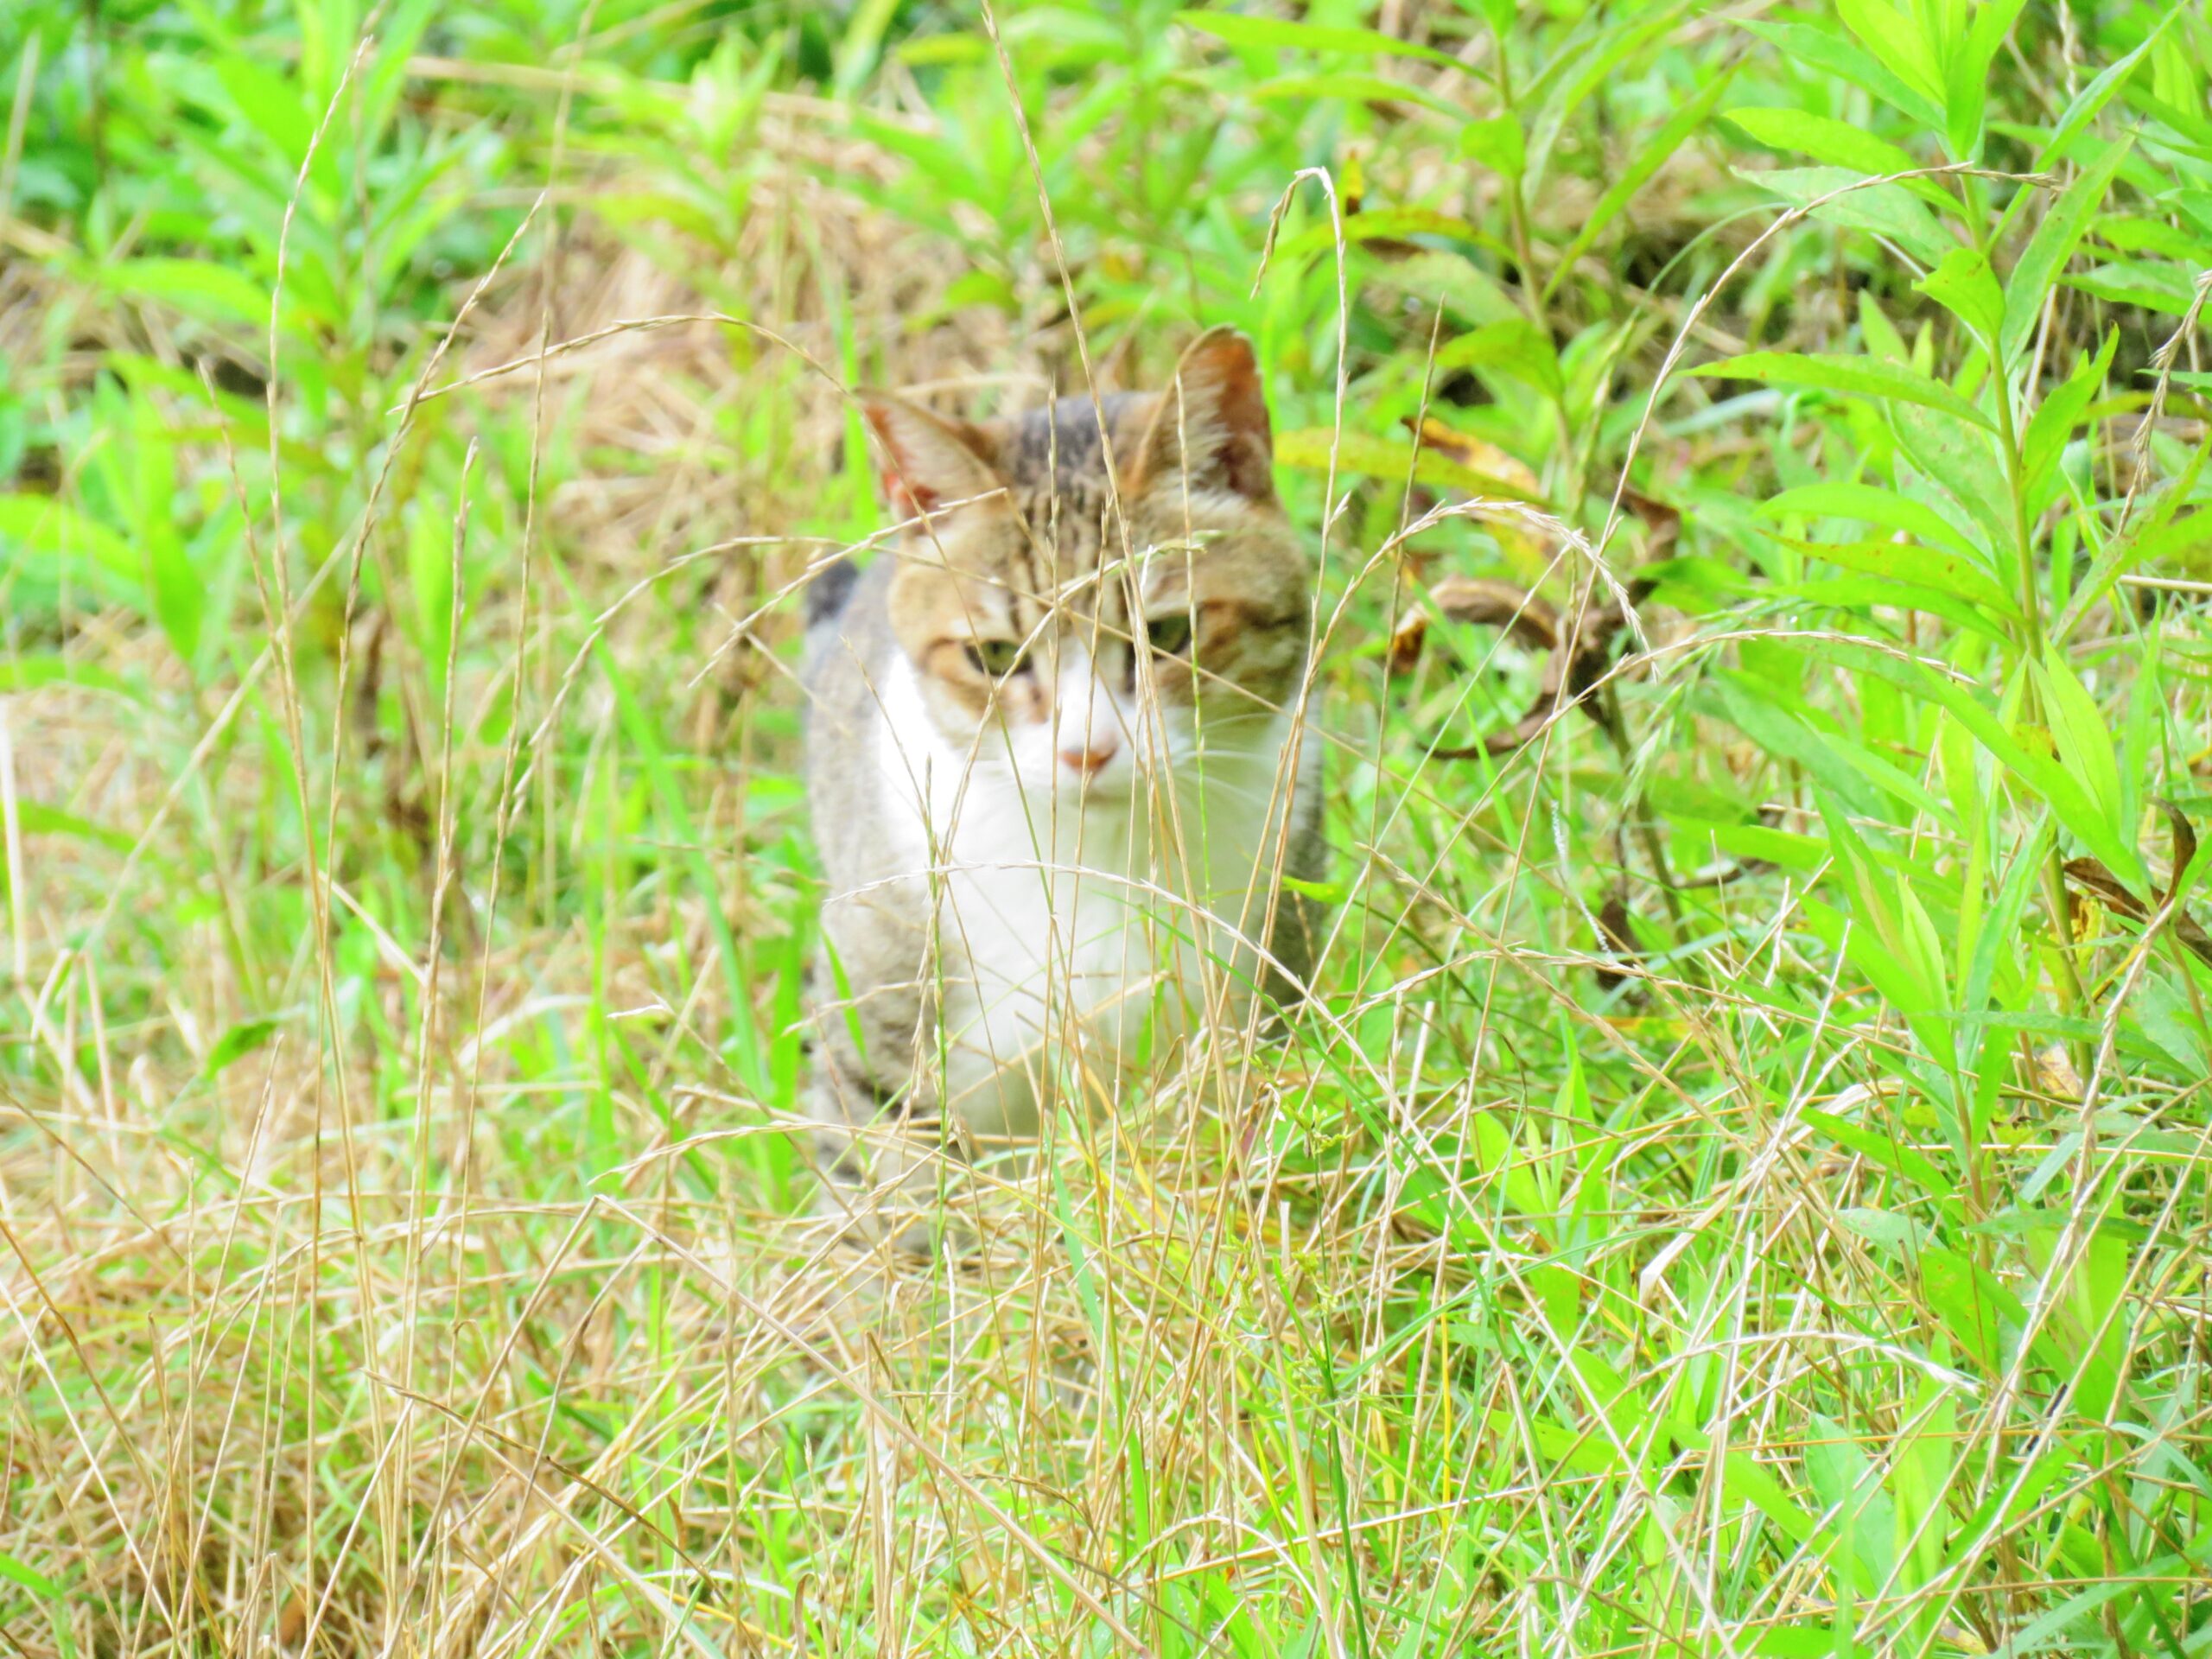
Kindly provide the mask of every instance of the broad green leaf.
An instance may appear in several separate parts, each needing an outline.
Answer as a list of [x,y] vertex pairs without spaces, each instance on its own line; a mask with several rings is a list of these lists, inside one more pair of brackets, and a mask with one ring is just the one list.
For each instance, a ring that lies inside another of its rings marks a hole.
[[2163,257],[2199,268],[2212,264],[2212,240],[2192,235],[2159,220],[2125,213],[2100,213],[2087,233],[2102,245],[2125,253],[2146,253]]
[[[1852,1431],[1844,1424],[1815,1413],[1803,1452],[1805,1470],[1823,1509],[1834,1513],[1824,1530],[1834,1535],[1842,1548],[1820,1551],[1860,1593],[1872,1594],[1892,1577],[1895,1531],[1892,1509],[1879,1473]],[[1833,1651],[1866,1654],[1868,1649],[1838,1648]]]
[[0,495],[0,544],[9,540],[17,541],[34,551],[62,556],[82,554],[107,571],[136,585],[143,575],[142,562],[126,540],[117,532],[54,498],[33,494]]
[[1958,555],[1915,543],[1885,540],[1825,543],[1794,538],[1783,538],[1803,554],[1894,582],[1931,588],[2010,617],[2018,614],[2015,605],[1981,566]]
[[272,1018],[257,1018],[241,1022],[228,1028],[211,1048],[202,1065],[203,1077],[214,1077],[237,1061],[266,1046],[279,1028],[280,1021]]
[[2049,754],[2033,751],[1967,687],[1916,662],[1842,641],[1831,641],[1825,646],[1833,662],[1887,679],[1951,711],[1964,727],[2033,794],[2049,804],[2059,821],[2124,881],[2140,891],[2143,884],[2140,860],[2131,839],[2101,812],[2086,787]]
[[1459,131],[1459,153],[1507,179],[1518,181],[1526,165],[1525,139],[1519,119],[1509,113],[1465,122]]
[[1992,1274],[1955,1250],[1930,1247],[1920,1257],[1923,1294],[1955,1341],[1971,1357],[1977,1369],[1986,1377],[2002,1376],[2007,1365],[2007,1336],[2014,1336],[2027,1325],[2026,1312],[2018,1297]]
[[[2076,1408],[2090,1421],[2108,1420],[2118,1402],[2120,1373],[2127,1357],[2126,1321],[2123,1301],[2133,1253],[2121,1232],[2108,1222],[2093,1230],[2065,1277],[2062,1295],[2037,1345],[2040,1356],[2046,1343],[2055,1351],[2055,1368],[2070,1383]],[[2028,1236],[2031,1251],[2044,1272],[2050,1272],[2067,1229],[2053,1227],[2031,1230]]]
[[834,89],[839,98],[850,98],[860,90],[880,57],[883,38],[898,6],[898,0],[861,0],[852,8],[835,54]]
[[1921,1249],[1929,1239],[1929,1228],[1908,1214],[1870,1206],[1854,1206],[1838,1211],[1837,1217],[1849,1231],[1900,1255]]
[[59,683],[91,687],[128,699],[137,701],[141,693],[111,670],[90,663],[78,662],[60,652],[33,652],[12,658],[0,658],[0,694]]
[[2097,810],[2118,834],[2132,834],[2132,828],[2124,823],[2124,794],[2107,719],[2056,647],[2051,647],[2036,669],[2059,753],[2069,772],[2083,784]]
[[[2019,537],[1997,446],[1988,433],[1924,408],[1900,404],[1891,405],[1891,421],[1904,457],[1894,467],[1901,489],[1954,521],[1963,533],[2001,559],[2009,560]],[[1954,504],[1966,522],[1953,518]]]
[[1755,352],[1701,365],[1689,372],[1694,376],[1719,377],[1903,401],[1936,409],[1986,428],[1993,427],[1990,418],[1947,385],[1903,365],[1872,358],[1770,352]]
[[19,830],[25,835],[51,835],[94,842],[115,850],[129,853],[137,843],[132,836],[103,826],[80,816],[37,801],[18,800],[16,808]]
[[1862,289],[1858,295],[1858,309],[1862,335],[1871,353],[1884,359],[1910,365],[1913,363],[1912,353],[1870,289]]
[[1912,118],[1916,125],[1932,131],[1944,125],[1942,113],[1932,96],[1914,90],[1872,55],[1828,31],[1809,24],[1746,21],[1741,26],[1776,46],[1785,60],[1801,62],[1825,71],[1842,83],[1860,87]]
[[48,1578],[9,1554],[0,1552],[0,1579],[5,1579],[47,1599],[60,1600],[63,1594],[61,1588]]
[[2195,301],[2196,273],[2177,264],[2115,260],[2101,264],[2081,275],[2061,276],[2066,285],[2114,304],[2131,305],[2177,317],[2187,316]]
[[2120,338],[2117,327],[2107,329],[2103,346],[2094,358],[2084,356],[2067,379],[2046,395],[2026,426],[2021,442],[2022,492],[2031,518],[2038,517],[2049,502],[2045,486],[2054,482],[2063,450],[2072,434],[2105,382]]
[[2018,15],[2024,0],[1982,0],[1964,40],[1955,42],[1943,80],[1948,135],[1953,155],[1963,160],[1979,156],[1989,71],[1992,60]]
[[1771,192],[1822,221],[1891,240],[1925,266],[1935,266],[1960,242],[1946,232],[1927,207],[1898,182],[1868,184],[1865,175],[1840,168],[1818,167],[1768,171],[1732,170],[1748,183]]
[[[1910,1596],[1930,1584],[1941,1572],[1949,1527],[1950,1461],[1957,1433],[1955,1404],[1949,1387],[1932,1377],[1923,1377],[1909,1426],[1891,1451],[1890,1485],[1896,1505],[1897,1554],[1906,1568],[1899,1577],[1899,1587]],[[1932,1635],[1936,1623],[1934,1607],[1919,1609],[1915,1625],[1924,1637]]]
[[1439,370],[1460,368],[1492,369],[1556,397],[1563,390],[1556,351],[1549,336],[1524,317],[1516,316],[1485,324],[1441,346],[1434,361]]
[[1952,524],[1929,507],[1894,493],[1867,485],[1838,482],[1799,486],[1772,497],[1757,510],[1762,518],[1798,514],[1809,518],[1850,518],[1882,525],[1960,553],[1973,563],[1986,563],[1975,548]]
[[1616,177],[1584,220],[1580,229],[1560,257],[1542,293],[1547,300],[1606,227],[1691,133],[1700,128],[1733,78],[1732,67],[1713,78],[1639,149],[1626,168]]
[[1904,1139],[1820,1109],[1808,1108],[1802,1114],[1806,1122],[1836,1143],[1863,1156],[1925,1194],[1940,1198],[1951,1196],[1956,1185],[1926,1155]]
[[[257,330],[266,330],[270,313],[270,288],[230,264],[211,261],[150,256],[105,262],[87,267],[86,276],[116,293],[152,301],[212,322],[246,325]],[[297,303],[298,295],[288,292],[288,306]]]
[[2039,315],[2044,300],[2092,219],[2102,207],[2107,189],[2133,142],[2125,138],[2108,145],[2042,214],[2028,243],[2012,268],[2005,291],[2005,321],[2000,341],[2001,354],[2007,362],[2017,357]]
[[1499,282],[1478,264],[1457,251],[1431,251],[1377,264],[1368,275],[1372,284],[1407,296],[1424,308],[1442,304],[1448,315],[1476,326],[1510,320],[1527,321],[1526,313]]
[[1915,170],[1922,166],[1908,151],[1866,131],[1863,127],[1803,110],[1752,106],[1732,109],[1721,118],[1756,141],[1774,149],[1805,154],[1817,162],[1874,176]]
[[[1421,445],[1416,456],[1414,446],[1405,441],[1346,431],[1337,451],[1338,470],[1402,483],[1409,475],[1425,482],[1461,489],[1472,495],[1537,503],[1537,498],[1522,486],[1453,461],[1429,445]],[[1282,434],[1274,443],[1278,463],[1319,474],[1328,471],[1333,435],[1327,429],[1309,429]]]
[[2037,159],[2037,168],[2047,171],[2054,168],[2069,154],[2073,146],[2112,97],[2125,85],[2140,62],[2173,24],[2185,15],[2185,7],[2168,7],[2140,44],[2097,74],[2082,91],[2061,118]]
[[1969,604],[1936,588],[1866,577],[1808,578],[1777,587],[1774,591],[1796,594],[1816,605],[1830,605],[1875,613],[1911,611],[1943,620],[1961,631],[1975,633],[2001,647],[2009,645],[2012,638],[2004,626]]
[[1798,763],[1815,779],[1844,800],[1853,811],[1871,817],[1880,815],[1881,798],[1871,791],[1865,775],[1847,763],[1821,734],[1785,710],[1740,673],[1717,674],[1713,682],[1724,715],[1765,753]]
[[1932,105],[1941,106],[1943,82],[1937,50],[1921,26],[1919,8],[1910,16],[1900,12],[1885,0],[1835,0],[1835,13],[1867,51],[1872,54],[1896,78]]
[[1915,283],[1914,287],[1959,316],[1983,344],[1995,352],[2004,330],[2005,300],[1986,257],[1974,249],[1955,248],[1926,276]]
[[1520,91],[1520,100],[1524,108],[1533,103],[1537,111],[1529,130],[1527,184],[1533,191],[1541,183],[1554,145],[1569,115],[1587,98],[1613,78],[1620,67],[1644,45],[1663,35],[1690,6],[1690,0],[1653,0],[1649,4],[1612,10],[1593,7],[1586,16],[1603,20],[1587,39],[1578,39],[1580,30],[1573,31],[1535,80]]

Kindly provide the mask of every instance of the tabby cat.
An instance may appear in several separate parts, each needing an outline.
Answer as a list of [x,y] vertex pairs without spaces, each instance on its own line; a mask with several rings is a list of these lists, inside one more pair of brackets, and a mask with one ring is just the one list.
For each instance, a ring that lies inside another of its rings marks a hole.
[[1255,991],[1295,992],[1311,960],[1313,906],[1281,877],[1316,879],[1321,864],[1319,745],[1300,735],[1312,620],[1305,552],[1274,495],[1269,420],[1252,350],[1242,334],[1217,328],[1189,347],[1166,390],[1060,402],[979,424],[940,417],[895,396],[864,397],[892,512],[908,524],[894,550],[867,566],[832,565],[809,593],[807,788],[828,889],[811,1000],[816,1053],[810,1103],[833,1200],[868,1226],[912,1227],[944,1153],[974,1158],[1035,1135],[1042,1108],[1058,1096],[1105,1104],[1141,1060],[1156,1064],[1198,1035],[1247,1030]]

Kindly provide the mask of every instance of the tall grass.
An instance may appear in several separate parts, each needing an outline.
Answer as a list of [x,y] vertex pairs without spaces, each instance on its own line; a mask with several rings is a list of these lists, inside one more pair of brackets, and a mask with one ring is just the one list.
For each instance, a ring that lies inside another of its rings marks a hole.
[[[19,1655],[1100,1654],[2199,1655],[2212,1648],[2207,817],[2212,804],[2212,504],[2202,316],[2212,286],[2212,29],[2201,6],[1904,0],[1798,4],[1051,5],[591,3],[13,4],[0,22],[0,1646]],[[912,385],[971,412],[1158,378],[1197,327],[1230,321],[1258,342],[1274,403],[1281,486],[1320,564],[1334,928],[1313,1005],[1227,1097],[1167,1071],[1099,1115],[1061,1116],[1036,1178],[993,1187],[974,1249],[921,1264],[840,1244],[815,1217],[799,1122],[800,989],[819,893],[796,782],[795,596],[812,565],[881,528],[847,384]]]

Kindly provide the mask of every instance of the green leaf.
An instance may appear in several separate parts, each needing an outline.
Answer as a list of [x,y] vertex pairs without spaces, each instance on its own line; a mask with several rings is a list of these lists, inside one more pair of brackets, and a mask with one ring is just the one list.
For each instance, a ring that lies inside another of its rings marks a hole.
[[80,816],[38,802],[20,799],[16,804],[17,823],[23,835],[51,835],[94,842],[115,850],[129,852],[137,845],[132,836],[103,826]]
[[111,671],[90,663],[78,662],[59,652],[34,652],[9,660],[0,658],[0,694],[59,683],[94,688],[134,702],[139,700],[140,692]]
[[2052,757],[2031,750],[1967,688],[1920,664],[1847,641],[1829,641],[1824,646],[1832,662],[1889,680],[1951,711],[1980,746],[2002,762],[2029,791],[2050,806],[2058,821],[2126,882],[2140,891],[2144,886],[2139,856],[2132,842],[2097,807],[2086,787]]
[[264,1017],[242,1021],[228,1028],[210,1049],[202,1067],[202,1076],[212,1079],[239,1059],[267,1046],[280,1027],[279,1020]]
[[1702,125],[1713,107],[1733,79],[1734,65],[1708,79],[1698,94],[1681,107],[1638,151],[1589,212],[1577,234],[1562,254],[1542,292],[1547,300],[1605,228],[1691,133]]
[[1732,109],[1721,118],[1756,141],[1771,148],[1808,155],[1817,162],[1874,176],[1916,169],[1921,165],[1906,149],[1872,136],[1860,126],[1799,109],[1750,106]]
[[1916,1251],[1928,1243],[1929,1229],[1909,1214],[1869,1206],[1844,1207],[1836,1216],[1851,1232],[1901,1255]]
[[46,1577],[8,1554],[0,1553],[0,1579],[6,1579],[47,1599],[60,1600],[63,1593],[60,1586]]
[[1517,181],[1526,165],[1525,139],[1519,119],[1511,114],[1503,114],[1466,122],[1459,130],[1459,152],[1503,176]]
[[[1476,495],[1541,504],[1523,487],[1452,461],[1431,446],[1422,445],[1416,457],[1414,445],[1403,441],[1346,431],[1336,454],[1338,470],[1401,483],[1410,475],[1424,482],[1446,485]],[[1329,467],[1332,434],[1327,429],[1310,429],[1280,435],[1274,444],[1278,463],[1324,474]]]
[[2011,637],[2003,626],[1971,605],[1935,588],[1866,577],[1802,579],[1774,589],[1797,595],[1815,605],[1835,606],[1873,614],[1907,609],[1942,619],[1961,630],[1976,633],[2001,647],[2010,645]]
[[1757,510],[1762,518],[1796,514],[1808,517],[1856,519],[1904,531],[1923,541],[1947,547],[1979,563],[1978,550],[1949,522],[1926,505],[1874,486],[1844,481],[1799,486],[1772,497]]
[[1984,345],[1995,353],[2004,327],[2005,299],[1986,257],[1976,250],[1961,247],[1952,250],[1930,274],[1914,283],[1915,288],[1955,314]]
[[1946,1198],[1955,1192],[1955,1185],[1927,1156],[1901,1139],[1827,1112],[1809,1107],[1802,1114],[1806,1122],[1840,1146],[1859,1154],[1926,1194]]
[[2038,317],[2043,302],[2092,219],[2101,207],[2107,189],[2133,142],[2125,138],[2111,145],[2060,194],[2058,200],[2039,219],[2029,242],[2012,266],[2005,290],[2005,321],[1999,342],[2001,355],[2008,361],[2016,358]]
[[2024,0],[1981,0],[1964,41],[1956,44],[1944,75],[1944,98],[1948,136],[1953,155],[1965,160],[1979,155],[1990,65],[2022,8]]
[[21,542],[33,551],[63,556],[83,553],[104,569],[136,585],[143,574],[139,558],[125,539],[112,530],[52,497],[35,494],[0,495],[0,537]]
[[1935,107],[1940,107],[1942,81],[1933,46],[1918,23],[1917,16],[1905,16],[1884,0],[1835,0],[1836,15],[1859,40],[1894,76]]
[[1956,504],[1971,523],[1959,527],[2000,557],[2015,549],[2018,536],[1999,454],[1989,434],[1926,409],[1902,404],[1892,405],[1891,416],[1904,456],[1893,468],[1901,488],[1949,518],[1944,499],[1925,499],[1936,493],[1914,474],[1916,470],[1940,487],[1941,497]]
[[1524,317],[1516,316],[1484,325],[1443,345],[1436,353],[1435,365],[1439,370],[1463,368],[1491,369],[1555,397],[1563,390],[1557,354],[1550,337]]
[[1615,78],[1620,66],[1645,44],[1664,34],[1689,7],[1690,0],[1650,0],[1644,5],[1618,9],[1611,15],[1605,8],[1592,8],[1585,16],[1606,21],[1586,35],[1581,26],[1572,31],[1536,77],[1519,92],[1523,110],[1533,104],[1537,111],[1529,127],[1526,178],[1532,189],[1544,178],[1550,156],[1569,116],[1590,95]]
[[1788,385],[1912,403],[1936,410],[1986,428],[1993,428],[1990,418],[1945,385],[1900,365],[1864,356],[1844,356],[1768,352],[1755,352],[1700,365],[1689,372],[1695,376],[1751,380],[1762,384]]
[[2145,56],[2159,41],[2168,28],[2185,14],[2186,8],[2177,6],[2169,8],[2137,47],[2095,76],[2063,113],[2037,158],[2037,168],[2047,172],[2069,156],[2074,144],[2107,102],[2124,86]]
[[1808,556],[1821,559],[1897,583],[1930,588],[2009,617],[2018,614],[2012,601],[1980,565],[1962,556],[1913,543],[1882,540],[1826,543],[1794,538],[1781,538]]
[[2034,665],[2060,756],[2069,772],[2082,783],[2098,811],[2117,834],[2132,835],[2132,827],[2124,823],[2123,791],[2107,719],[2055,645],[2048,649],[2044,662]]
[[1946,232],[1924,204],[1897,182],[1866,185],[1864,175],[1842,168],[1821,167],[1762,172],[1732,168],[1738,177],[1777,194],[1822,221],[1876,236],[1894,243],[1924,265],[1933,267],[1960,243]]
[[[189,315],[218,323],[243,324],[265,331],[271,311],[269,287],[228,264],[159,256],[110,261],[90,267],[86,274],[92,280],[117,293],[157,302]],[[298,299],[288,290],[288,305]]]
[[1777,47],[1783,60],[1805,64],[1823,70],[1844,84],[1860,87],[1910,117],[1918,127],[1932,130],[1943,126],[1942,112],[1930,96],[1915,91],[1870,54],[1827,30],[1808,24],[1748,21],[1740,25]]
[[2138,261],[2110,261],[2082,274],[2060,278],[2069,287],[2116,304],[2135,306],[2175,316],[2185,316],[2193,306],[2196,274],[2180,264]]
[[2025,428],[2021,444],[2022,492],[2031,518],[2038,517],[2049,503],[2045,486],[2053,482],[2067,442],[2106,380],[2120,339],[2117,327],[2108,328],[2102,347],[2094,358],[2084,356],[2066,380],[2046,395]]

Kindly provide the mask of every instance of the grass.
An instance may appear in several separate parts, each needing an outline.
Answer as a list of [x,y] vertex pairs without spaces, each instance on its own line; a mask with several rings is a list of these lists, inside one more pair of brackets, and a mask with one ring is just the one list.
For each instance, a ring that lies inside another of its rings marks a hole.
[[[2190,1656],[2212,1649],[2209,959],[2196,830],[2212,805],[2212,537],[2202,315],[2212,285],[2212,30],[2202,7],[1860,0],[1844,4],[1033,6],[563,3],[16,4],[0,28],[0,1645],[11,1654],[793,1654]],[[797,784],[796,596],[810,565],[880,528],[849,384],[918,385],[970,412],[1158,377],[1200,325],[1244,327],[1268,374],[1282,489],[1320,564],[1335,930],[1309,1008],[1227,1113],[1174,1073],[1053,1128],[1038,1178],[993,1191],[977,1251],[918,1264],[838,1245],[816,1220],[798,1112],[799,994],[819,892]]]

